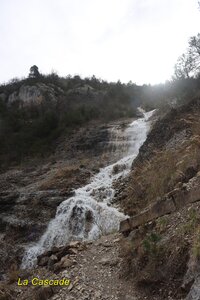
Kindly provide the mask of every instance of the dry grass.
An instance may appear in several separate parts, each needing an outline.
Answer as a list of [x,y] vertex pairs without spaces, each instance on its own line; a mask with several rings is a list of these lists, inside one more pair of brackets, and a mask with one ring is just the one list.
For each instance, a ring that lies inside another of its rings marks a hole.
[[162,233],[166,231],[169,225],[169,220],[168,216],[165,216],[158,218],[156,223],[156,227],[159,233]]
[[[138,212],[154,201],[159,197],[163,196],[170,191],[186,182],[199,171],[200,163],[200,128],[196,122],[193,129],[195,133],[192,137],[179,148],[174,150],[169,150],[155,151],[153,156],[150,160],[146,160],[142,165],[138,165],[132,173],[129,186],[127,207],[133,207],[134,205],[138,207]],[[131,210],[127,212],[131,214]],[[197,136],[197,129],[199,133]]]
[[[185,207],[180,211],[175,214],[159,218],[155,223],[150,225],[146,224],[146,233],[140,234],[140,242],[136,246],[136,238],[131,246],[126,246],[127,251],[124,259],[127,264],[127,271],[135,278],[136,282],[143,282],[146,286],[155,282],[155,292],[159,287],[160,280],[176,293],[181,284],[187,269],[188,265],[189,256],[192,255],[196,261],[200,262],[200,231],[199,204],[193,204],[190,208]],[[124,200],[123,204],[126,208],[126,212],[131,215],[138,213],[158,198],[163,196],[175,188],[180,187],[180,188],[199,172],[200,168],[200,127],[199,123],[200,117],[200,113],[192,115],[184,115],[184,121],[190,126],[191,135],[184,141],[180,140],[180,145],[166,149],[156,150],[149,160],[143,161],[139,166],[139,161],[132,172],[128,189],[128,197]]]
[[17,281],[19,277],[19,270],[16,264],[12,264],[9,269],[8,274],[7,272],[8,277],[8,281],[10,284],[16,282],[17,282]]
[[138,212],[143,208],[148,205],[158,197],[162,197],[166,193],[169,191],[178,174],[177,173],[175,168],[177,161],[177,157],[174,152],[168,151],[161,151],[154,153],[154,157],[150,160],[145,162],[142,166],[137,167],[132,174],[131,181],[129,187],[129,206],[133,205],[133,198],[135,203],[138,207]]
[[186,219],[184,223],[179,229],[179,231],[182,236],[187,235],[191,235],[192,237],[195,233],[197,228],[200,221],[198,216],[198,212],[193,208],[191,208],[188,212],[188,216],[186,216]]
[[193,257],[195,260],[199,260],[200,258],[200,226],[198,226],[195,233],[194,240],[193,238],[192,253]]

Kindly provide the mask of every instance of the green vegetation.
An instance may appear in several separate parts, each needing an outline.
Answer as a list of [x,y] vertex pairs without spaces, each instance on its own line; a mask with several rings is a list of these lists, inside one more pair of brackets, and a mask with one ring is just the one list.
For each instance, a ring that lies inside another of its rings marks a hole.
[[196,209],[192,208],[191,208],[188,213],[188,217],[187,220],[179,229],[180,234],[184,235],[187,234],[194,234],[197,230],[199,233],[199,227],[198,229],[199,223],[198,211]]
[[[115,83],[108,83],[95,78],[96,77],[82,79],[78,76],[62,78],[54,73],[47,75],[43,75],[39,73],[37,66],[33,66],[30,70],[30,74],[28,78],[21,80],[14,79],[8,84],[0,86],[0,120],[1,124],[0,133],[1,144],[0,151],[0,162],[17,162],[21,161],[28,156],[46,156],[55,149],[56,140],[63,135],[68,136],[77,128],[91,121],[102,122],[106,122],[117,119],[122,118],[132,117],[136,115],[136,103],[135,98],[128,93],[127,86],[119,82]],[[23,92],[27,98],[27,102],[21,99]],[[11,101],[9,97],[14,97],[14,101]]]
[[149,255],[155,257],[160,253],[161,249],[159,243],[161,239],[161,236],[155,232],[151,232],[150,234],[145,237],[142,243],[143,247],[143,250]]
[[169,225],[169,220],[167,216],[163,216],[159,218],[158,218],[156,223],[156,227],[157,227],[159,232],[161,233],[165,231],[166,230],[168,225]]

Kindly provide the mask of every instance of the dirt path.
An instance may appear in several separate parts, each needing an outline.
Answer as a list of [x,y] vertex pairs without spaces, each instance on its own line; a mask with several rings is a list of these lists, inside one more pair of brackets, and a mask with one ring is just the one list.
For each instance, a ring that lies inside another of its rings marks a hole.
[[55,300],[107,300],[132,300],[145,299],[135,295],[132,287],[129,283],[122,279],[120,279],[120,269],[121,259],[119,256],[119,248],[120,234],[112,234],[107,236],[102,237],[98,240],[88,244],[86,249],[78,253],[76,260],[76,264],[62,272],[60,276],[69,276],[72,283],[69,288],[63,288],[55,295],[50,299]]
[[[102,237],[98,240],[88,243],[82,243],[78,246],[74,248],[74,254],[65,256],[67,264],[64,268],[58,270],[50,271],[48,267],[37,267],[36,269],[28,270],[23,270],[21,275],[17,274],[17,277],[14,277],[12,283],[4,281],[0,282],[0,295],[0,299],[5,300],[59,300],[146,300],[161,300],[161,298],[151,295],[147,296],[143,295],[136,290],[132,281],[122,278],[122,258],[119,256],[120,250],[121,237],[119,233],[115,233]],[[45,286],[33,286],[31,283],[27,286],[18,286],[17,281],[20,276],[23,279],[28,279],[30,283],[33,278],[48,279],[50,280],[55,279],[59,280],[65,278],[70,279],[70,285],[68,286],[57,287]],[[1,298],[1,293],[2,295],[5,298]]]

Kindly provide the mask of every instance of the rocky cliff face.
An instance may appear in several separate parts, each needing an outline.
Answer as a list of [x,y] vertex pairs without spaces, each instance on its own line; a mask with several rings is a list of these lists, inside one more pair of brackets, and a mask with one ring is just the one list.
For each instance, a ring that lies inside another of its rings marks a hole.
[[44,100],[46,95],[48,94],[49,99],[53,101],[56,101],[56,91],[60,93],[61,95],[65,92],[62,89],[52,84],[51,84],[36,83],[36,84],[31,86],[26,84],[24,84],[18,89],[10,94],[6,97],[6,95],[2,93],[0,96],[3,99],[10,105],[11,104],[18,101],[22,103],[23,105],[28,106],[32,104],[39,104]]
[[[16,88],[13,92],[9,93],[4,93],[4,92],[0,94],[0,99],[7,103],[9,105],[16,102],[20,102],[22,104],[26,106],[30,106],[32,104],[39,104],[43,101],[44,101],[47,96],[49,100],[54,101],[54,102],[58,100],[57,97],[60,96],[58,97],[65,95],[66,90],[65,92],[62,88],[55,84],[51,83],[44,83],[38,82],[31,85],[27,83],[22,84],[20,87],[16,87]],[[96,90],[89,85],[85,84],[85,85],[72,88],[67,91],[67,95],[71,96],[82,97],[94,97],[92,98],[98,97],[99,93],[103,95],[105,92]]]

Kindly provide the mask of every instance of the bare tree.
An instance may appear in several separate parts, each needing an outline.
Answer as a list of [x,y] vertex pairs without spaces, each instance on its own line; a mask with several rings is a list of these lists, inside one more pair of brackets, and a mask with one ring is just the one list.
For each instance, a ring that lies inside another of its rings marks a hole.
[[197,36],[194,36],[189,39],[189,45],[186,53],[181,55],[178,59],[176,64],[175,67],[175,77],[178,78],[184,78],[195,77],[199,74],[200,70],[200,34],[197,34]]
[[192,57],[187,53],[188,54],[183,54],[179,57],[175,66],[175,77],[179,79],[183,78],[187,78],[191,77],[191,75],[194,71],[195,67],[193,63]]

